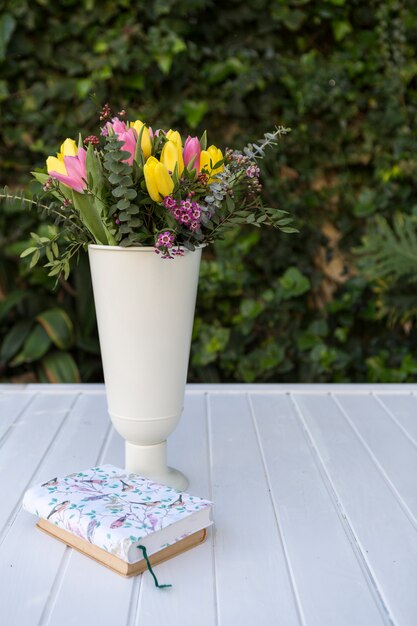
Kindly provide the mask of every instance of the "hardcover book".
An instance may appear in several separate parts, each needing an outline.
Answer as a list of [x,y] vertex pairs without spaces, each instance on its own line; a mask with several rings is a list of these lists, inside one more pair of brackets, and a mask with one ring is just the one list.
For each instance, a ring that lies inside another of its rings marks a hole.
[[111,465],[103,465],[60,478],[56,477],[29,489],[24,496],[22,508],[40,518],[38,527],[121,574],[128,576],[140,573],[148,566],[143,556],[148,555],[152,566],[204,541],[207,527],[212,524],[211,513],[212,505],[210,501],[181,492]]

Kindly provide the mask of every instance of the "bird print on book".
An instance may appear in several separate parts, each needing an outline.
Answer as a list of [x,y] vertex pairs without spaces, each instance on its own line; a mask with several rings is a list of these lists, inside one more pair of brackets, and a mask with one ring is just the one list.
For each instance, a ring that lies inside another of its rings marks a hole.
[[84,480],[77,481],[77,482],[93,484],[101,485],[105,483],[105,481],[104,480],[96,479],[82,479]]
[[41,486],[44,487],[54,486],[57,485],[58,481],[57,477],[54,477],[54,478],[42,484]]
[[108,497],[112,494],[99,494],[101,495],[96,495],[84,498],[83,499],[82,501],[84,502],[95,501],[103,499]]
[[124,515],[113,522],[111,523],[110,528],[113,529],[121,527],[127,519],[128,515]]
[[54,506],[53,508],[48,515],[46,519],[48,520],[54,515],[61,512],[66,509],[70,502],[69,500],[66,500]]
[[93,534],[97,527],[100,526],[100,522],[96,519],[92,519],[89,523],[87,529],[86,536],[87,534],[87,539],[91,544],[92,542]]

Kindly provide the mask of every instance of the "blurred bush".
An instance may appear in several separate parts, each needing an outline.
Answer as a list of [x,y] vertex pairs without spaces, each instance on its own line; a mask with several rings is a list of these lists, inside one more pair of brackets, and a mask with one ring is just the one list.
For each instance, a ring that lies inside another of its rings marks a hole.
[[[54,4],[21,0],[5,0],[0,13],[0,184],[36,191],[27,174],[57,149],[64,137],[96,130],[98,105],[105,102],[158,126],[171,126],[199,133],[207,126],[213,143],[241,146],[278,122],[294,128],[277,154],[266,159],[263,176],[265,200],[294,213],[302,234],[285,237],[270,231],[238,231],[204,252],[189,377],[191,381],[406,381],[415,379],[417,337],[409,317],[398,316],[387,331],[378,276],[357,271],[353,250],[366,232],[368,243],[379,234],[374,218],[390,220],[394,210],[407,216],[417,213],[415,134],[417,106],[415,5],[411,0],[383,0],[364,3],[359,0],[226,0],[156,0],[152,2],[121,0],[65,0]],[[57,289],[42,269],[31,270],[17,256],[29,242],[31,230],[41,235],[44,226],[38,215],[17,203],[1,209],[0,288],[0,377],[4,380],[100,380],[101,372],[91,290],[85,257],[68,282],[59,282]]]

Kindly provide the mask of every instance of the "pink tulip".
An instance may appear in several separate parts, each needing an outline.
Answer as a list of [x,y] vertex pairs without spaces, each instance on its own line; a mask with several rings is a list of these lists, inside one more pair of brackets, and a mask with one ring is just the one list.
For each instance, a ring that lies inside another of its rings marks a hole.
[[117,118],[113,118],[112,121],[106,124],[106,130],[110,126],[112,127],[116,135],[118,140],[123,142],[122,150],[129,152],[130,155],[129,158],[124,161],[131,165],[133,164],[134,157],[136,149],[137,136],[133,128],[127,128],[126,123],[122,121]]
[[124,161],[131,165],[133,164],[134,157],[136,149],[137,137],[135,132],[133,128],[131,128],[125,132],[117,133],[117,137],[119,141],[123,141],[122,150],[129,152],[130,155],[129,158]]
[[200,159],[201,149],[199,139],[195,137],[188,136],[187,140],[185,142],[183,151],[183,155],[184,165],[186,166],[194,159],[192,167],[198,171],[200,170]]
[[83,148],[79,148],[76,156],[63,156],[64,164],[68,175],[61,174],[55,171],[50,171],[49,175],[63,183],[69,187],[82,194],[87,186],[86,161],[86,150]]
[[127,131],[126,123],[120,120],[118,119],[120,118],[114,117],[111,122],[108,122],[108,125],[112,126],[114,132],[118,135]]

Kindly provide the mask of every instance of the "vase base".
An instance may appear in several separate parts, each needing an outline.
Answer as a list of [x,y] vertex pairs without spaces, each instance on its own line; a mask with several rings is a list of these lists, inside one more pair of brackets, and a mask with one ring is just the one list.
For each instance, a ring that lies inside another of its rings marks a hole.
[[177,490],[184,491],[188,488],[189,482],[186,476],[181,472],[175,468],[167,467],[165,472],[161,475],[148,477],[157,482],[168,486]]
[[[163,473],[157,475],[153,474],[150,475],[146,472],[140,471],[142,472],[135,472],[148,479],[167,486],[180,491],[184,491],[188,488],[189,482],[186,476],[180,471],[170,467],[167,467]],[[135,471],[126,466],[127,471],[131,472]]]
[[126,453],[125,466],[127,471],[138,474],[146,478],[181,491],[185,491],[187,489],[189,482],[185,475],[178,470],[167,466],[166,461],[166,441],[150,446],[142,446],[126,441],[125,446]]

